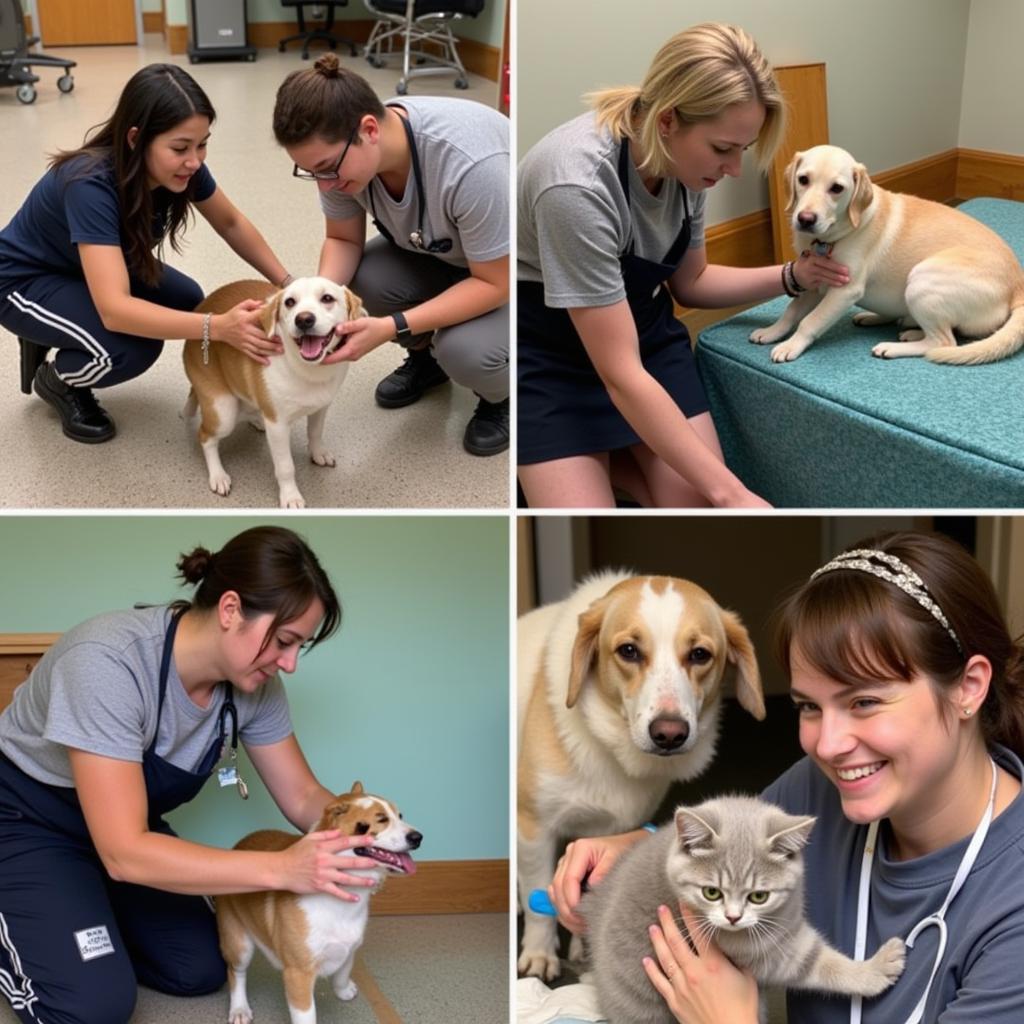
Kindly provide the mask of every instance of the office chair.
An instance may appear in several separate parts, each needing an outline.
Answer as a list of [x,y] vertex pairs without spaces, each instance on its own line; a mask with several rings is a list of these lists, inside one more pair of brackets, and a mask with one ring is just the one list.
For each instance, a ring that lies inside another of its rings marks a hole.
[[[279,41],[278,46],[279,52],[284,52],[288,43],[302,39],[303,45],[301,57],[308,60],[310,43],[314,40],[326,41],[333,51],[339,42],[348,45],[352,56],[356,56],[357,48],[354,41],[346,37],[335,36],[331,31],[334,26],[335,6],[347,6],[348,0],[324,0],[316,4],[311,0],[279,0],[283,6],[297,8],[299,32]],[[304,7],[326,7],[326,19],[323,29],[306,29]]]
[[[394,45],[400,40],[403,57],[403,72],[396,89],[398,96],[407,94],[409,80],[414,77],[455,71],[457,76],[454,85],[460,89],[468,89],[467,74],[457,52],[457,40],[451,30],[450,23],[465,16],[476,17],[483,9],[486,0],[364,0],[365,5],[377,18],[364,52],[369,63],[376,68],[384,67],[386,56],[399,52]],[[439,46],[442,52],[421,49],[424,44]],[[413,60],[418,65],[411,68]]]

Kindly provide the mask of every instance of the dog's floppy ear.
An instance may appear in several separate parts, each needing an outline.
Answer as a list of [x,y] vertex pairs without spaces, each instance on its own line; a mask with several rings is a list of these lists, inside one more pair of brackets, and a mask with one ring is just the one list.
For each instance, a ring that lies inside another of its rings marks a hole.
[[570,674],[566,706],[571,709],[577,701],[584,681],[591,670],[596,660],[600,631],[608,601],[601,597],[579,616],[577,631],[572,651]]
[[344,297],[347,307],[347,319],[350,320],[367,317],[369,312],[364,308],[361,298],[354,293],[350,288],[343,287]]
[[729,662],[737,666],[735,689],[737,698],[742,707],[758,720],[763,720],[766,714],[761,679],[754,649],[747,630],[736,613],[722,609],[721,614],[728,644],[727,658]]
[[260,324],[264,334],[271,338],[276,332],[276,328],[280,304],[283,293],[283,288],[269,296],[265,301],[264,307],[261,311]]
[[784,175],[787,199],[785,208],[786,212],[790,212],[794,208],[796,201],[796,176],[803,154],[802,152],[796,152],[787,166]]
[[848,214],[852,227],[857,228],[861,220],[864,211],[871,202],[873,195],[873,187],[866,168],[865,164],[856,164],[853,169],[854,187],[848,210]]

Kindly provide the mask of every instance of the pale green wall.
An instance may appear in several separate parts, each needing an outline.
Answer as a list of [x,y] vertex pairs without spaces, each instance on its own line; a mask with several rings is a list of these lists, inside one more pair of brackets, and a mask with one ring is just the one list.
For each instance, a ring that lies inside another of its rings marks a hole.
[[[816,62],[827,63],[830,141],[851,151],[872,170],[887,169],[959,146],[968,31],[973,9],[1021,7],[1019,0],[929,0],[817,0],[812,5],[800,0],[691,0],[684,4],[667,0],[517,0],[518,45],[517,57],[518,149],[520,155],[550,129],[586,109],[580,98],[585,91],[609,85],[639,84],[657,48],[674,33],[699,22],[712,20],[740,24],[754,37],[771,63],[780,65]],[[724,181],[708,193],[708,222],[716,223],[769,207],[766,182],[748,156],[742,178]],[[1021,41],[1021,13],[1001,19],[996,13],[994,21],[1007,54],[999,73],[1002,90],[985,89],[985,96],[1007,121],[1014,103],[1020,112],[1019,62],[1012,48]],[[1012,128],[1019,136],[1021,119],[1018,115]]]
[[1024,35],[1024,4],[1019,0],[973,0],[971,8],[959,143],[962,147],[1020,155],[1024,155],[1024,90],[1020,83],[1020,50]]
[[[453,30],[457,35],[472,39],[494,47],[500,50],[503,38],[505,4],[509,0],[489,0],[484,10],[475,18],[464,18],[454,23]],[[295,8],[285,8],[276,0],[248,0],[248,20],[253,23],[262,22],[276,23],[295,19]],[[349,0],[347,7],[338,7],[335,12],[336,20],[372,20],[373,16],[367,9],[361,0]],[[167,23],[175,26],[187,23],[187,0],[166,0]],[[155,0],[146,0],[151,3]]]
[[[394,799],[408,820],[424,832],[421,860],[506,858],[508,854],[508,637],[509,633],[507,517],[323,517],[118,516],[0,517],[0,559],[6,584],[0,591],[0,632],[58,632],[101,611],[167,601],[183,595],[173,580],[177,556],[199,543],[214,550],[246,527],[266,522],[290,526],[306,538],[328,572],[343,605],[343,624],[333,638],[300,659],[298,671],[285,679],[296,733],[314,770],[327,787],[345,791],[356,777],[370,790]],[[246,761],[244,770],[252,795],[246,803],[211,780],[197,800],[170,817],[177,831],[199,841],[227,847],[254,828],[287,826]]]

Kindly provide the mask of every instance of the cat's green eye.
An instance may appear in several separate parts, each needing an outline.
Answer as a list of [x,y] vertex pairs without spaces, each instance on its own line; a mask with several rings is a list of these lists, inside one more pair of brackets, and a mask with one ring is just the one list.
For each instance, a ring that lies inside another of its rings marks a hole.
[[766,891],[753,891],[748,896],[748,901],[756,905],[762,905],[766,903],[770,894]]
[[709,886],[707,887],[703,887],[701,891],[705,899],[713,902],[721,900],[723,895],[720,889]]

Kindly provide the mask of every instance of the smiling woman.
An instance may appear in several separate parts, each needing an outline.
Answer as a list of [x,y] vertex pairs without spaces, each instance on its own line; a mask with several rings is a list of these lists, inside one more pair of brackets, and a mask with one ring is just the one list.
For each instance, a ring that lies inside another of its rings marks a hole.
[[[196,81],[174,64],[152,64],[137,71],[123,88],[112,116],[91,132],[81,147],[54,155],[50,168],[0,235],[0,324],[20,337],[23,390],[31,388],[59,414],[65,436],[84,443],[106,442],[115,435],[115,424],[93,396],[91,388],[111,386],[140,376],[160,357],[164,339],[204,337],[203,315],[192,312],[204,296],[198,283],[160,260],[165,242],[177,252],[190,212],[195,208],[233,250],[275,285],[287,278],[287,272],[256,228],[218,188],[204,161],[215,109]],[[280,348],[259,326],[258,302],[245,302],[210,319],[209,338],[229,344],[261,363]],[[45,362],[49,348],[58,349],[53,362]]]
[[[329,639],[340,623],[341,605],[316,556],[299,536],[286,528],[262,526],[239,533],[214,554],[199,546],[179,559],[180,576],[196,588],[192,600],[97,616],[66,632],[45,654],[0,718],[0,820],[18,823],[0,836],[0,907],[7,922],[0,951],[6,996],[27,1021],[89,1010],[90,1019],[112,1024],[128,1021],[135,1003],[137,979],[160,991],[186,996],[214,991],[225,981],[215,923],[201,895],[276,890],[328,893],[344,901],[360,901],[350,889],[374,881],[349,872],[374,865],[372,859],[328,856],[357,848],[362,840],[332,830],[308,832],[334,795],[312,773],[295,737],[280,674],[294,672],[300,651]],[[243,799],[248,793],[234,763],[239,738],[282,814],[306,835],[284,850],[228,851],[179,839],[163,816],[196,796],[226,752],[231,761],[218,771],[221,785],[234,785]],[[54,944],[53,936],[73,933],[78,943]]]

